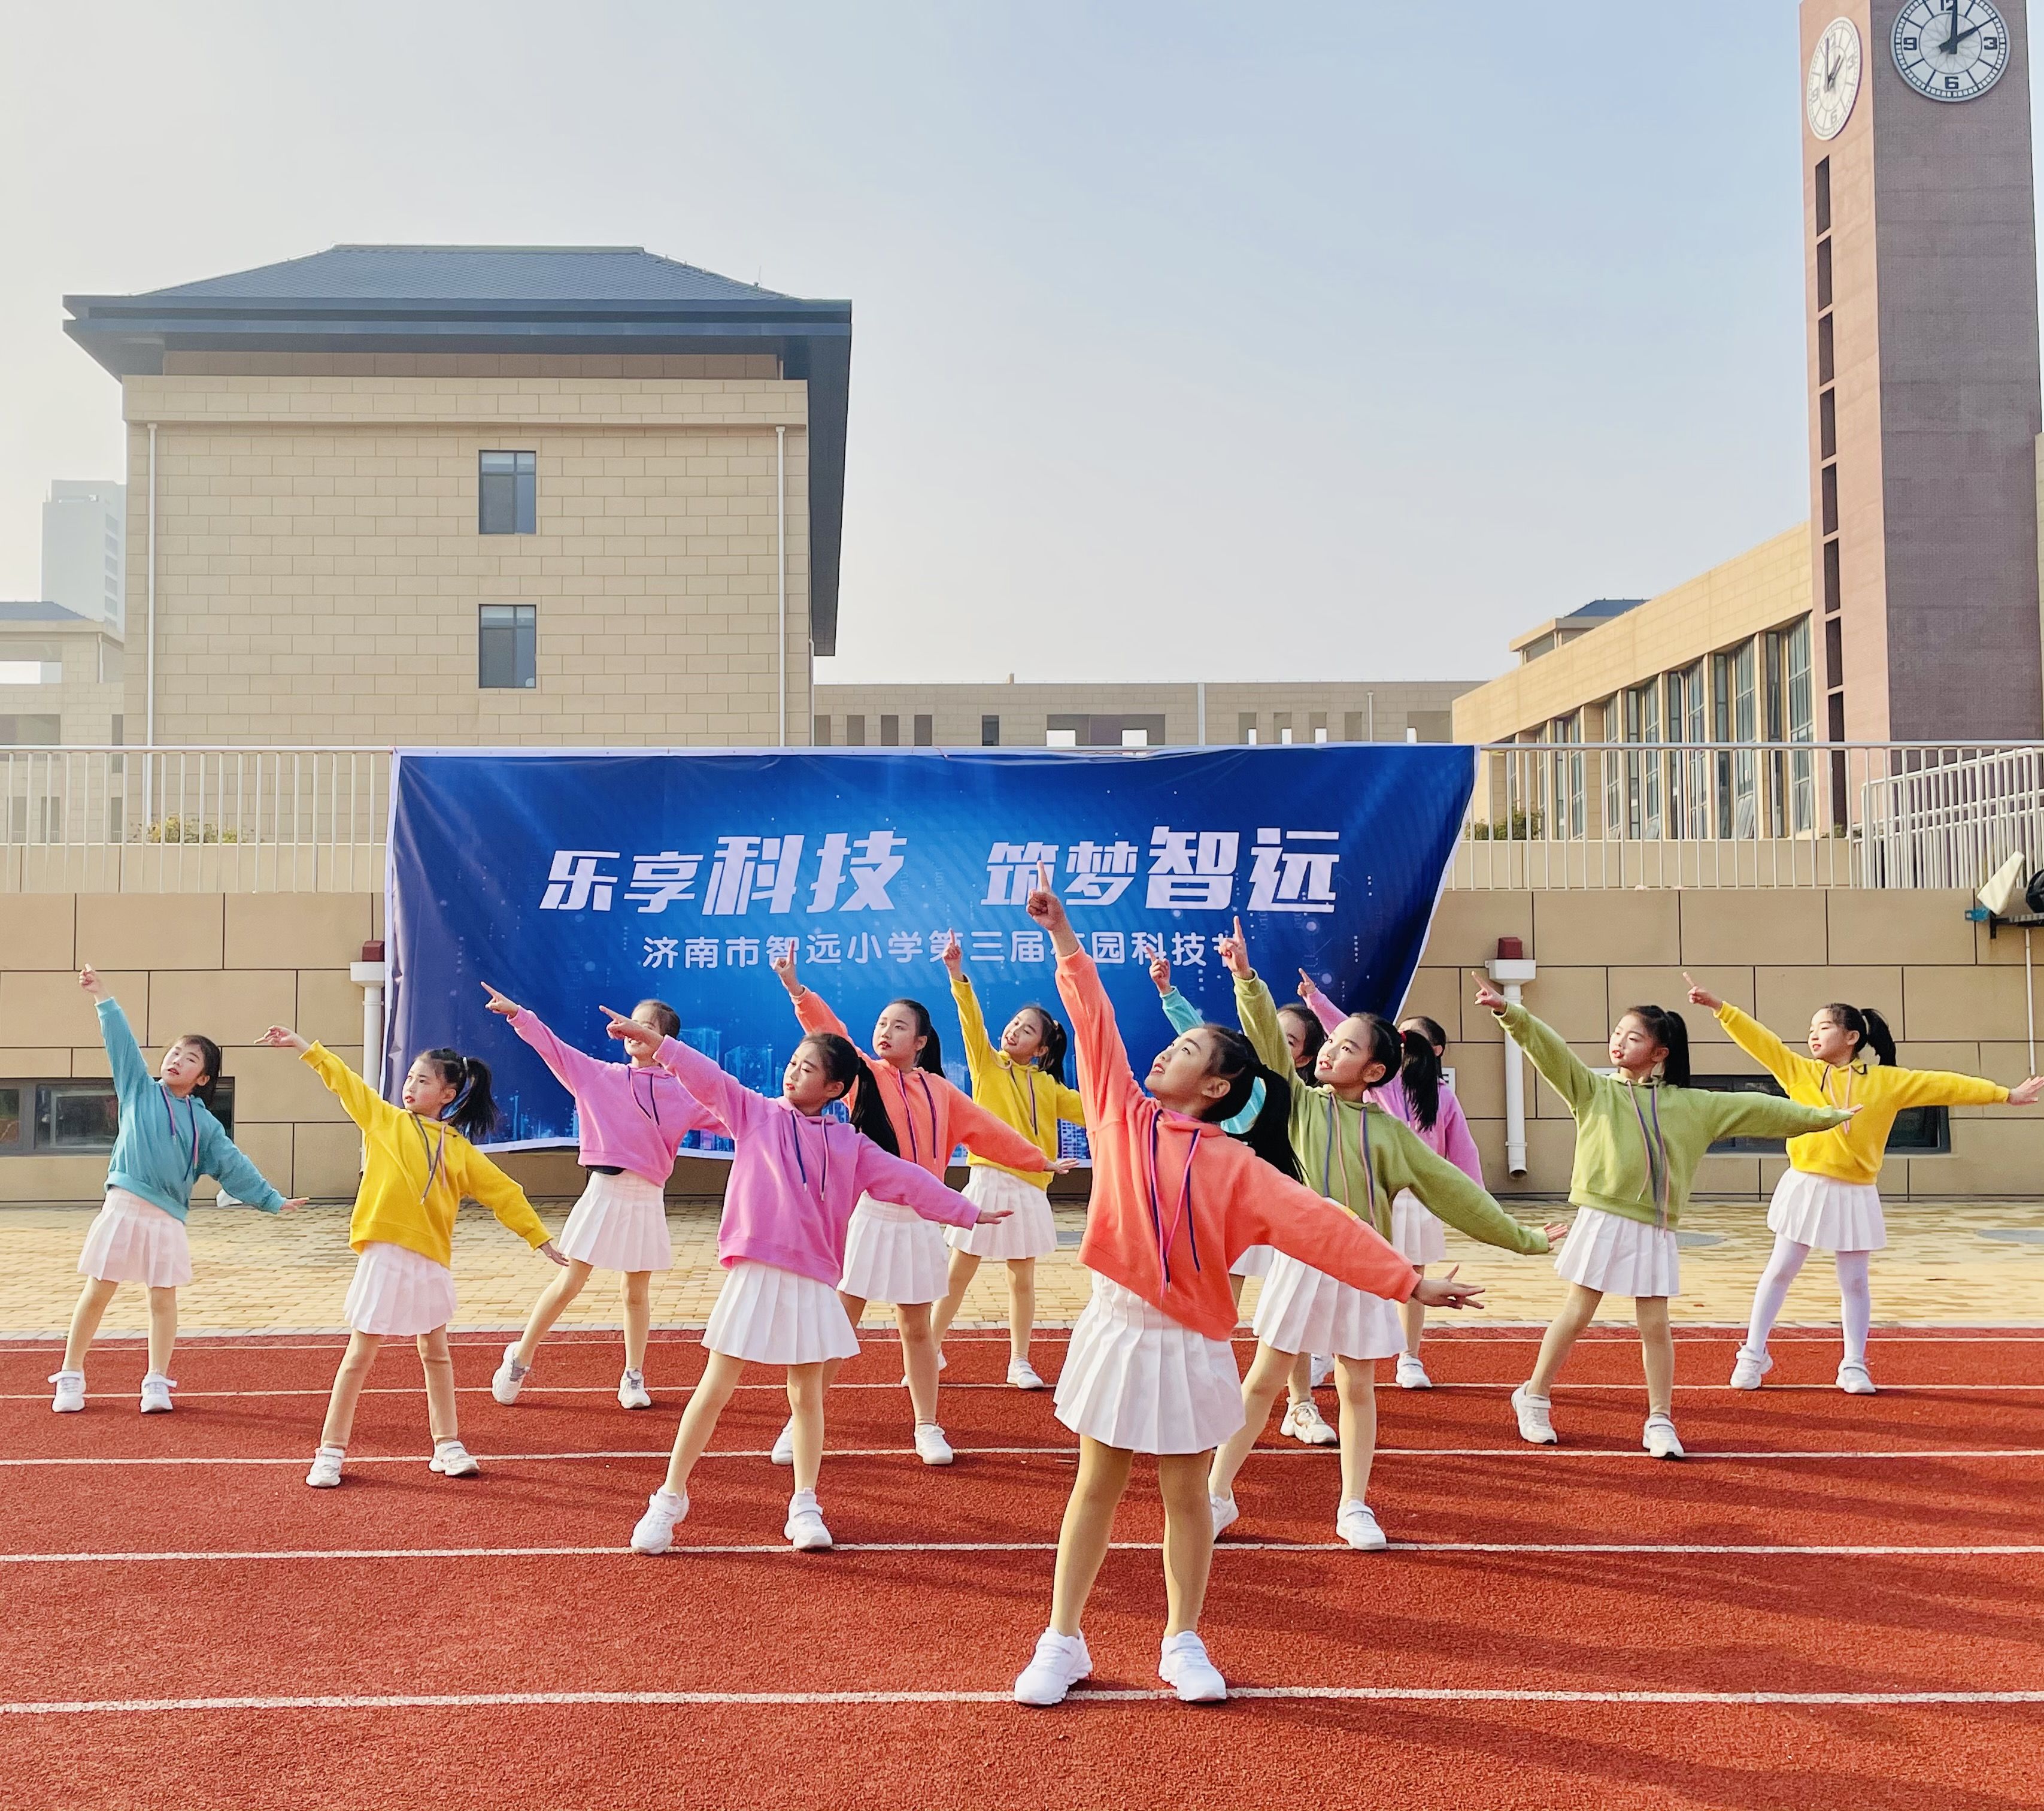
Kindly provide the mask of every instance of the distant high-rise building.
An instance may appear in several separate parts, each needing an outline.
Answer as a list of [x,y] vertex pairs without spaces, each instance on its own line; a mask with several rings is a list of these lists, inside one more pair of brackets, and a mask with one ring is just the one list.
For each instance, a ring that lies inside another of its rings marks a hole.
[[125,485],[110,482],[54,480],[43,510],[41,595],[80,616],[109,625],[117,634],[123,633],[125,623]]

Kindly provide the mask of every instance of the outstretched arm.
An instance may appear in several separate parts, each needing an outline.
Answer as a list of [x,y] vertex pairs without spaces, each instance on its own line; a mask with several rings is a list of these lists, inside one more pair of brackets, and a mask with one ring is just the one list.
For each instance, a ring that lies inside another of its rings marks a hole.
[[1505,1030],[1573,1112],[1579,1114],[1595,1096],[1596,1078],[1575,1055],[1559,1035],[1520,1005],[1509,1002],[1478,975],[1476,1003],[1497,1015]]
[[1453,1163],[1433,1152],[1407,1126],[1385,1113],[1372,1119],[1366,1111],[1365,1132],[1376,1126],[1385,1132],[1381,1184],[1392,1193],[1406,1187],[1439,1219],[1483,1243],[1524,1255],[1539,1255],[1550,1249],[1549,1235],[1539,1228],[1525,1225],[1505,1211],[1490,1194]]
[[539,1055],[555,1078],[572,1095],[582,1092],[606,1065],[584,1052],[567,1045],[533,1013],[516,1003],[486,983],[482,983],[490,1011],[508,1019],[513,1031]]
[[1826,1064],[1791,1050],[1775,1032],[1736,1007],[1692,984],[1689,992],[1691,1002],[1708,1006],[1733,1042],[1758,1062],[1786,1089],[1800,1084],[1815,1090],[1821,1086]]
[[2044,1090],[2044,1081],[2032,1077],[2012,1089],[1981,1078],[1934,1071],[1897,1070],[1899,1104],[1908,1106],[2009,1104],[2020,1106],[2032,1104]]
[[253,1162],[236,1146],[218,1121],[208,1114],[201,1141],[201,1172],[213,1176],[234,1199],[264,1212],[276,1213],[290,1206],[303,1205],[302,1199],[290,1202],[265,1178]]
[[734,1139],[746,1132],[753,1115],[765,1106],[765,1101],[700,1052],[676,1039],[663,1038],[659,1032],[603,1005],[609,1022],[608,1032],[635,1055],[657,1062],[677,1079],[689,1094],[723,1122]]
[[257,1042],[263,1047],[294,1050],[335,1096],[350,1118],[366,1132],[380,1122],[401,1115],[402,1110],[384,1101],[363,1078],[356,1075],[322,1044],[309,1042],[289,1028],[272,1025]]
[[1314,1014],[1325,1032],[1331,1033],[1348,1017],[1319,987],[1302,967],[1300,970],[1299,994],[1301,1000]]
[[799,1022],[806,1032],[833,1033],[854,1041],[844,1025],[817,994],[799,982],[794,956],[791,954],[772,963],[771,967],[789,994]]
[[947,1083],[951,1099],[952,1128],[959,1140],[971,1153],[1005,1167],[1032,1172],[1045,1168],[1047,1160],[1034,1141]]
[[79,987],[94,1002],[100,1032],[108,1056],[117,1098],[124,1105],[153,1080],[125,1013],[106,988],[94,967],[88,963],[79,971]]
[[[916,1164],[889,1153],[862,1136],[859,1140],[855,1178],[856,1187],[878,1200],[907,1206],[924,1219],[961,1226],[971,1226],[982,1218],[1005,1218],[1011,1209],[995,1209],[989,1215]],[[1040,1162],[1040,1154],[1032,1149],[1032,1159]]]
[[489,1209],[501,1223],[556,1264],[564,1266],[569,1262],[555,1248],[544,1225],[521,1188],[489,1157],[463,1140],[459,1147],[459,1173],[452,1180],[460,1196],[474,1200]]
[[1085,1121],[1090,1127],[1124,1117],[1131,1104],[1139,1094],[1112,1009],[1092,959],[1084,954],[1061,902],[1039,870],[1040,885],[1028,900],[1028,914],[1047,931],[1058,957],[1057,986],[1071,1018],[1072,1036]]
[[1860,1109],[1857,1105],[1846,1109],[1806,1105],[1772,1095],[1742,1091],[1704,1092],[1712,1104],[1712,1140],[1733,1136],[1789,1137],[1824,1130],[1847,1123]]

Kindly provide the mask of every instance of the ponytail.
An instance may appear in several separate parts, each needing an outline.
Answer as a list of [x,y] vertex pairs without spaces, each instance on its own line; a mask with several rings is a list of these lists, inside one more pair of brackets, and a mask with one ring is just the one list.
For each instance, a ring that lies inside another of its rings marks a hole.
[[1410,1014],[1401,1021],[1402,1025],[1415,1028],[1424,1036],[1439,1057],[1445,1050],[1450,1040],[1445,1029],[1437,1021],[1424,1014]]
[[1069,1038],[1065,1026],[1043,1006],[1032,1002],[1026,1009],[1036,1014],[1039,1021],[1041,1046],[1032,1067],[1060,1084],[1063,1083],[1065,1059],[1069,1047]]
[[1639,1019],[1651,1036],[1666,1051],[1661,1077],[1664,1086],[1689,1087],[1692,1081],[1690,1050],[1686,1022],[1678,1012],[1650,1005],[1628,1007],[1628,1014]]
[[899,1144],[882,1101],[867,1073],[865,1060],[848,1040],[836,1033],[815,1032],[804,1039],[803,1043],[816,1052],[828,1079],[839,1086],[853,1128],[891,1155],[899,1155]]
[[1302,1004],[1289,1003],[1278,1009],[1281,1020],[1289,1017],[1300,1028],[1301,1036],[1301,1052],[1299,1060],[1294,1066],[1295,1072],[1304,1079],[1312,1076],[1316,1060],[1326,1040],[1326,1032],[1316,1015]]
[[1884,1066],[1894,1067],[1898,1060],[1896,1041],[1884,1015],[1872,1007],[1857,1007],[1844,1003],[1829,1003],[1819,1009],[1842,1029],[1857,1036],[1854,1057],[1863,1057],[1869,1048]]
[[909,1009],[916,1018],[918,1037],[923,1040],[915,1059],[916,1067],[940,1076],[943,1075],[940,1039],[928,1009],[922,1002],[911,998],[900,997],[889,1002],[888,1005],[899,1005]]
[[1301,1178],[1289,1134],[1290,1081],[1261,1063],[1250,1040],[1239,1032],[1210,1023],[1201,1028],[1208,1035],[1212,1053],[1208,1074],[1228,1081],[1228,1091],[1208,1105],[1202,1117],[1208,1122],[1225,1122],[1244,1111],[1258,1081],[1264,1086],[1263,1105],[1254,1122],[1236,1137],[1258,1156],[1293,1181]]
[[1424,1132],[1433,1132],[1438,1118],[1443,1073],[1439,1054],[1426,1035],[1418,1029],[1408,1029],[1399,1033],[1404,1054],[1398,1075],[1413,1112],[1415,1129]]
[[479,1058],[465,1056],[454,1049],[444,1047],[426,1052],[421,1059],[432,1064],[444,1082],[458,1089],[455,1098],[440,1115],[441,1122],[471,1141],[478,1140],[496,1129],[499,1116],[492,1091],[492,1076],[489,1066]]

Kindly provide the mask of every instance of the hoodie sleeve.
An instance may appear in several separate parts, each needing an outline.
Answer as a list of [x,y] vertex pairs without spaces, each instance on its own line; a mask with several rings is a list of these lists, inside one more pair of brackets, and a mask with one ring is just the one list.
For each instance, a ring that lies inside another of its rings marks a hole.
[[300,1058],[335,1095],[348,1117],[366,1132],[402,1115],[403,1110],[383,1100],[362,1077],[356,1075],[323,1045],[314,1042]]
[[265,1178],[252,1160],[238,1148],[215,1117],[207,1113],[201,1141],[201,1172],[212,1175],[237,1201],[272,1214],[280,1212],[286,1198]]
[[1824,1063],[1791,1051],[1778,1036],[1727,1002],[1720,1005],[1715,1015],[1727,1034],[1741,1049],[1762,1065],[1786,1090],[1802,1086],[1812,1092],[1819,1092]]
[[1518,1003],[1512,1003],[1500,1017],[1505,1030],[1578,1117],[1595,1097],[1597,1078],[1577,1057],[1558,1033]]
[[1316,986],[1303,1002],[1313,1013],[1326,1032],[1331,1033],[1348,1016]]
[[1039,1171],[1044,1164],[1043,1152],[1034,1142],[946,1081],[951,1132],[955,1142],[962,1144],[973,1154],[1006,1167],[1031,1172]]
[[1124,1119],[1139,1094],[1111,1003],[1101,982],[1093,959],[1080,951],[1058,959],[1056,969],[1057,989],[1072,1017],[1073,1042],[1085,1124],[1095,1126]]
[[1545,1231],[1520,1222],[1458,1167],[1436,1153],[1403,1123],[1385,1113],[1366,1118],[1366,1128],[1379,1134],[1373,1145],[1381,1144],[1381,1181],[1391,1191],[1406,1187],[1438,1218],[1482,1243],[1523,1255],[1539,1255],[1550,1249]]
[[[858,1155],[855,1173],[855,1187],[878,1200],[906,1206],[924,1219],[962,1227],[977,1223],[977,1205],[934,1178],[917,1165],[887,1152],[862,1135],[858,1137]],[[1041,1163],[1041,1154],[1031,1146],[1029,1162]]]
[[1243,1244],[1266,1244],[1365,1293],[1399,1302],[1409,1298],[1420,1278],[1414,1267],[1361,1219],[1279,1173],[1238,1145],[1240,1163],[1251,1167],[1238,1170],[1239,1186],[1249,1197],[1244,1217],[1252,1235]]
[[805,1032],[835,1034],[857,1044],[842,1021],[815,990],[805,986],[803,992],[792,1002],[798,1022]]
[[153,1081],[125,1011],[117,1002],[110,998],[97,1002],[95,1009],[102,1041],[106,1050],[117,1101],[124,1111]]
[[[490,1210],[499,1221],[536,1250],[551,1236],[520,1186],[490,1158],[463,1139],[457,1148],[460,1154],[460,1174],[455,1184],[460,1195],[474,1200]],[[450,1144],[459,1135],[449,1134]]]
[[656,1057],[661,1066],[675,1078],[686,1094],[735,1138],[749,1129],[752,1115],[767,1104],[701,1052],[674,1038],[664,1039]]
[[1988,1079],[1950,1072],[1898,1069],[1892,1072],[1896,1077],[1894,1101],[1898,1106],[1984,1105],[2002,1104],[2008,1100],[2008,1089]]
[[536,1014],[523,1009],[509,1020],[513,1030],[540,1055],[548,1069],[572,1095],[580,1096],[593,1079],[593,1073],[606,1066],[584,1052],[566,1045]]
[[1693,1090],[1710,1103],[1710,1122],[1712,1141],[1732,1136],[1785,1137],[1823,1131],[1848,1123],[1854,1116],[1838,1109],[1804,1105],[1774,1095],[1743,1091]]

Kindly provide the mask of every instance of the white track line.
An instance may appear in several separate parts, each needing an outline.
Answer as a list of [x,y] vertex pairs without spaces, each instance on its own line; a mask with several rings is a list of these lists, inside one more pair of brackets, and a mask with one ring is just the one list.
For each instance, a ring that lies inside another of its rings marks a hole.
[[[188,1713],[195,1712],[443,1709],[594,1706],[649,1707],[917,1705],[1014,1704],[1009,1690],[847,1690],[809,1692],[611,1691],[202,1698],[0,1702],[0,1715],[39,1716]],[[1298,1686],[1230,1688],[1237,1700],[1773,1706],[1872,1706],[2027,1705],[2044,1702],[2044,1690],[1876,1692],[1735,1692]],[[1081,1686],[1068,1703],[1174,1702],[1162,1690],[1093,1689]]]
[[[523,1559],[638,1558],[623,1546],[528,1546],[0,1554],[0,1565],[64,1566],[129,1563],[226,1563],[321,1561],[397,1561],[519,1558]],[[2044,1544],[1988,1545],[1708,1544],[1705,1544],[1435,1542],[1393,1540],[1389,1551],[1536,1555],[1623,1554],[1685,1556],[1892,1557],[2001,1558],[2044,1555]],[[831,1550],[838,1553],[986,1553],[1055,1552],[1055,1541],[840,1542]],[[1340,1554],[1350,1551],[1343,1544],[1224,1540],[1216,1544],[1216,1554]],[[677,1547],[672,1556],[797,1555],[785,1542]],[[1161,1542],[1111,1543],[1115,1551],[1161,1551]]]
[[[1691,1461],[2006,1459],[2044,1458],[2044,1447],[1995,1449],[1896,1449],[1691,1451]],[[248,1467],[295,1466],[307,1463],[306,1454],[275,1457],[162,1455],[0,1458],[0,1468],[26,1468],[156,1466]],[[1496,1448],[1377,1448],[1376,1457],[1470,1457],[1646,1460],[1652,1456],[1640,1450],[1521,1445]],[[542,1452],[476,1453],[478,1462],[494,1463],[665,1459],[668,1448]],[[1047,1456],[1075,1460],[1077,1446],[970,1448],[955,1447],[959,1457]],[[880,1448],[825,1448],[826,1458],[913,1458],[912,1450],[902,1445]],[[429,1455],[350,1455],[348,1465],[426,1465]],[[1324,1450],[1298,1447],[1258,1447],[1253,1456],[1297,1459],[1324,1455]],[[705,1451],[703,1460],[767,1459],[767,1449],[738,1449]]]

